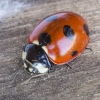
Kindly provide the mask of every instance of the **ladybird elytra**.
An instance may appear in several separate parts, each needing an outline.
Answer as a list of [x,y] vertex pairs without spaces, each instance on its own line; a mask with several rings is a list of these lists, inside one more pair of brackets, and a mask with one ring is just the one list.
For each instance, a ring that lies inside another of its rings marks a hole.
[[[28,38],[28,43],[23,49],[24,53],[23,62],[26,63],[25,68],[27,67],[29,72],[32,73],[45,73],[52,69],[52,64],[62,65],[67,63],[71,61],[76,58],[76,57],[82,53],[88,44],[89,40],[89,29],[87,23],[83,17],[78,14],[71,12],[61,12],[54,14],[47,17],[43,20],[35,27],[31,33]],[[31,69],[29,68],[33,68],[33,70]]]

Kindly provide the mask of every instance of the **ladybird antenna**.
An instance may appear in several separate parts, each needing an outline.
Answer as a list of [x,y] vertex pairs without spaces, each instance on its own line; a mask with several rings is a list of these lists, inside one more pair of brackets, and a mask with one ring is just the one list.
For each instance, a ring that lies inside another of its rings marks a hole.
[[32,66],[32,63],[30,62],[26,59],[25,60],[26,62]]
[[25,61],[33,67],[36,68],[31,64],[33,63],[29,62],[26,58]]
[[[30,62],[26,59],[25,60],[26,62],[32,66],[32,63]],[[37,60],[31,60],[34,61],[39,61]]]

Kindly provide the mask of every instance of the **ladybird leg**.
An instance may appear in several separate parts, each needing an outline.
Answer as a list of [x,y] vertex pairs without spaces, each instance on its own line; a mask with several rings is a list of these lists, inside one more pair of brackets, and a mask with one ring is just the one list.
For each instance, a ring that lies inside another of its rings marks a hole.
[[68,66],[69,69],[73,69],[72,68],[68,63],[64,65]]
[[51,65],[51,66],[48,72],[49,73],[50,72],[54,72],[56,69],[55,65],[54,67],[55,64],[51,62],[50,61]]
[[90,48],[84,48],[90,50],[90,51],[94,51]]
[[57,69],[56,68],[54,65],[53,68],[52,66],[48,72],[49,74],[49,72],[53,72]]

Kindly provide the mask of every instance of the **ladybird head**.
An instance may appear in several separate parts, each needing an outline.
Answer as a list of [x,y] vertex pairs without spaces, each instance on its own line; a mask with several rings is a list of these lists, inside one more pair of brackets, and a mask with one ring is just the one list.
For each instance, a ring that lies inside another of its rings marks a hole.
[[27,71],[30,73],[45,73],[49,71],[51,67],[50,61],[49,60],[46,54],[42,48],[41,46],[34,44],[28,44],[24,46],[23,49],[22,57],[24,65],[24,67],[26,70]]

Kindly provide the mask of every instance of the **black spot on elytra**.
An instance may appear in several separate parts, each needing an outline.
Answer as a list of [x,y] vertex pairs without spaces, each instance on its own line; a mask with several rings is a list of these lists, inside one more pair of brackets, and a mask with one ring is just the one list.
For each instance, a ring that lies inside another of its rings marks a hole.
[[39,44],[41,46],[45,46],[49,44],[50,44],[51,40],[50,35],[47,33],[41,33],[38,38]]
[[72,28],[68,25],[64,25],[63,30],[64,35],[68,38],[72,40],[73,40],[74,36],[74,32]]
[[77,51],[73,51],[71,55],[74,56],[79,52]]
[[57,16],[53,15],[48,17],[45,19],[47,22],[52,22],[56,20],[57,20]]
[[87,25],[85,23],[84,26],[83,26],[85,31],[86,31],[87,36],[89,36],[89,30]]

